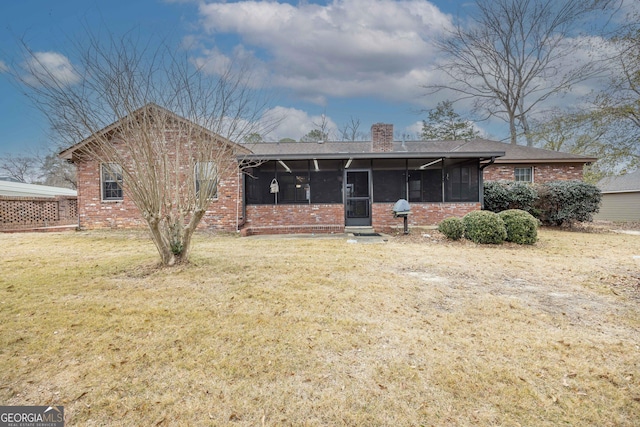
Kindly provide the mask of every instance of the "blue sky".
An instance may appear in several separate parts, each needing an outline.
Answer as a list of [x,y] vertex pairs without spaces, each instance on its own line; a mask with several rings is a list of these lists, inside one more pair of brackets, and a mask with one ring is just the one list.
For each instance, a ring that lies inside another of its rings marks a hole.
[[[437,53],[432,42],[451,26],[455,17],[465,17],[473,8],[472,3],[461,0],[411,0],[397,1],[385,0],[279,1],[261,2],[255,1],[125,0],[5,0],[0,3],[0,70],[19,61],[15,55],[17,42],[22,39],[35,52],[64,52],[70,41],[82,36],[85,28],[107,28],[116,35],[136,27],[143,33],[169,35],[178,44],[187,41],[200,47],[193,59],[214,63],[238,52],[255,60],[259,72],[269,77],[270,88],[280,94],[273,108],[288,117],[268,139],[275,140],[285,137],[298,139],[314,127],[324,112],[335,133],[352,118],[360,119],[360,131],[367,133],[374,122],[393,123],[396,135],[417,135],[424,112],[446,98],[446,93],[428,97],[420,86],[442,78],[432,70]],[[0,73],[0,154],[39,150],[52,143],[47,122],[5,73]],[[486,122],[479,125],[485,136],[498,140],[507,136],[507,129],[503,124]],[[467,106],[459,103],[456,107],[463,114]]]

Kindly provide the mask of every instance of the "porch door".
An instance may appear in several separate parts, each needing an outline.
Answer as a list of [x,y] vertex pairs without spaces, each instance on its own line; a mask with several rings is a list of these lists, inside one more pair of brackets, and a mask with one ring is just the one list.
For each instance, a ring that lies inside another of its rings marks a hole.
[[371,226],[371,199],[370,170],[346,170],[345,173],[345,226]]

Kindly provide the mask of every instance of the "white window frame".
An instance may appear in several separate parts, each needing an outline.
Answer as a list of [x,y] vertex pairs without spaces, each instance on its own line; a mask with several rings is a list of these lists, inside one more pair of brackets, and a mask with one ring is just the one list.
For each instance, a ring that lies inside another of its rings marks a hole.
[[[514,181],[519,182],[526,182],[533,183],[534,181],[534,167],[532,166],[516,166],[518,167],[514,167]],[[518,170],[528,170],[529,172],[530,180],[517,179],[519,178]]]
[[[124,200],[124,194],[122,184],[123,182],[122,169],[120,165],[116,163],[101,163],[100,168],[100,186],[101,200],[105,202],[116,202]],[[109,191],[119,191],[120,195],[116,197],[107,197],[107,189],[106,187],[107,183],[117,183],[117,189],[110,189]]]
[[213,184],[208,184],[210,187],[210,193],[214,193],[207,196],[207,200],[218,200],[218,188],[219,180],[217,166],[216,162],[209,162],[196,162],[194,169],[194,181],[195,185],[196,197],[200,197],[199,194],[200,189],[202,180],[200,175],[200,171],[204,164],[206,168],[211,168],[213,169],[208,169],[204,172],[212,172],[212,175],[206,175],[211,176],[215,176],[215,180],[207,180],[210,181],[214,181]]

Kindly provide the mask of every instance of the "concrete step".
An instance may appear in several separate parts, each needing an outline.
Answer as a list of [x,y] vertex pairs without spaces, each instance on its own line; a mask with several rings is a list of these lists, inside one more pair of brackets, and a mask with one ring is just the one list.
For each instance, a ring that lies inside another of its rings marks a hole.
[[348,234],[354,234],[358,233],[363,234],[371,234],[376,233],[373,227],[369,226],[351,226],[349,227],[345,227],[345,233]]

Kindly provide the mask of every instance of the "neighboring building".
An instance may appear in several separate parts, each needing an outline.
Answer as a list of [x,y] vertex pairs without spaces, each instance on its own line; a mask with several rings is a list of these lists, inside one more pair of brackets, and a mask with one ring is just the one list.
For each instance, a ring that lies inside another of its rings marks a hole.
[[[489,140],[420,142],[393,142],[393,125],[377,123],[371,127],[372,140],[364,142],[296,142],[260,143],[243,147],[242,154],[231,160],[240,166],[226,176],[220,178],[218,196],[212,203],[200,226],[204,228],[241,231],[245,234],[308,232],[342,232],[346,227],[369,226],[378,231],[401,227],[403,220],[393,217],[392,208],[398,199],[408,199],[411,205],[410,225],[435,225],[447,216],[460,216],[481,208],[483,179],[514,179],[540,182],[557,179],[582,179],[582,165],[596,159],[510,145]],[[83,158],[81,142],[59,154],[77,165],[80,225],[87,228],[106,227],[128,227],[141,225],[140,215],[115,182],[103,179],[102,169],[109,166]],[[104,131],[115,128],[116,123]]]
[[598,182],[597,186],[602,191],[602,201],[599,213],[595,215],[595,219],[600,220],[635,222],[640,222],[640,170],[623,175],[605,178]]
[[0,180],[0,231],[26,230],[38,228],[64,226],[77,226],[77,208],[76,191],[65,188],[28,184],[12,181]]

